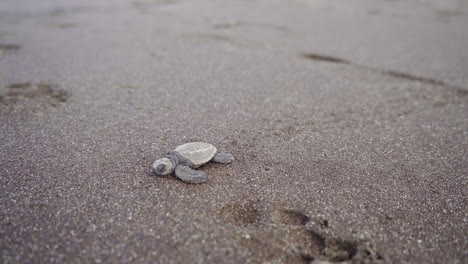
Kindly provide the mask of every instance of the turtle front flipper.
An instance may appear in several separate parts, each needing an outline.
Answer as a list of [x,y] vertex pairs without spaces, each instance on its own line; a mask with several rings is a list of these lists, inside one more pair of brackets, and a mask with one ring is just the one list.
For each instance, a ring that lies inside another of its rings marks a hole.
[[212,159],[212,161],[219,163],[228,164],[235,160],[234,159],[233,155],[228,153],[216,153]]
[[207,182],[208,178],[206,173],[202,171],[198,171],[194,170],[187,166],[183,165],[180,165],[176,167],[175,171],[175,175],[183,181],[190,183],[198,184]]

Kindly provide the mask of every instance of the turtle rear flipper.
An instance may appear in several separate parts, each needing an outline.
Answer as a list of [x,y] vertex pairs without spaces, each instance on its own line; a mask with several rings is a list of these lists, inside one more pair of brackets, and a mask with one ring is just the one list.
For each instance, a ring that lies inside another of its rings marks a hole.
[[212,159],[212,161],[219,163],[227,164],[231,163],[234,159],[233,155],[228,153],[216,153]]
[[175,171],[175,175],[183,181],[190,183],[198,184],[200,183],[204,183],[208,181],[208,177],[206,173],[202,171],[198,171],[194,170],[187,166],[183,165],[180,165],[176,167]]

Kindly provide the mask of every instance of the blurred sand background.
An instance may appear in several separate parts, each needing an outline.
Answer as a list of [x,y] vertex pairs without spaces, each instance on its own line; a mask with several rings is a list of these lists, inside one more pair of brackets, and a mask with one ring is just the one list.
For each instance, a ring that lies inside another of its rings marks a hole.
[[[22,1],[2,0],[0,4],[0,263],[438,263],[467,263],[468,85],[468,1],[458,0],[346,0],[276,0],[238,1],[192,0]],[[208,184],[188,185],[172,177],[151,178],[147,172],[152,162],[180,144],[192,141],[209,141],[221,151],[233,153],[237,160],[229,165],[209,164],[201,168],[209,174]]]

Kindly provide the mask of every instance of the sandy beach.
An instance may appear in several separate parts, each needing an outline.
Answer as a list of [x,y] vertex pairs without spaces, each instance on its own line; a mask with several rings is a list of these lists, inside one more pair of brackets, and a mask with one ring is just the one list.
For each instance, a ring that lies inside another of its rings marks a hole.
[[[274,0],[238,1],[192,0],[21,1],[0,1],[0,263],[408,263],[468,263],[468,230],[468,2],[460,0],[377,0]],[[206,184],[187,184],[172,176],[155,177],[148,174],[152,163],[182,143],[199,141],[212,143],[219,151],[232,153],[236,160],[229,165],[209,163],[201,168],[210,178]]]

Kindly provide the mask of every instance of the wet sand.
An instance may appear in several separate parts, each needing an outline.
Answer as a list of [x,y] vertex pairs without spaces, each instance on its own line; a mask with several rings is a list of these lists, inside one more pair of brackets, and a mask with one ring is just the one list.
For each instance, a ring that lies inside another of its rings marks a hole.
[[[1,263],[421,263],[467,263],[468,91],[468,5],[462,1],[322,1],[210,1],[145,0],[125,1],[2,1],[0,5],[0,242]],[[209,183],[198,185],[185,184],[173,176],[155,178],[147,174],[152,162],[177,146],[190,141],[206,141],[235,156],[236,161],[229,165],[210,163],[201,168],[209,175]]]

